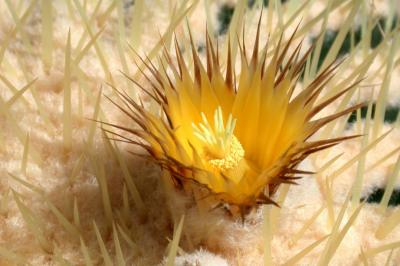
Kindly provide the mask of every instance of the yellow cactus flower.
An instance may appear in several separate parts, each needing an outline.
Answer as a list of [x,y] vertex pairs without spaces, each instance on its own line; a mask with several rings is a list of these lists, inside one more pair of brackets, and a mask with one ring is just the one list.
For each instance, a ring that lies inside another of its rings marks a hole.
[[295,34],[284,44],[281,37],[274,47],[265,46],[259,52],[259,26],[251,59],[248,60],[244,46],[239,44],[241,65],[239,74],[234,69],[230,44],[224,72],[219,61],[218,49],[215,49],[209,36],[206,36],[206,65],[202,64],[194,44],[191,40],[192,57],[194,68],[191,73],[175,39],[176,64],[173,62],[171,54],[165,49],[160,69],[156,68],[149,60],[142,60],[152,78],[143,71],[143,75],[151,85],[152,92],[141,87],[161,108],[162,114],[155,114],[146,109],[142,103],[137,103],[124,93],[118,92],[125,104],[117,106],[138,124],[139,128],[128,128],[118,125],[112,125],[139,137],[139,141],[119,135],[126,141],[144,147],[160,166],[171,173],[171,178],[175,186],[190,192],[195,186],[204,188],[219,202],[239,207],[242,211],[260,204],[275,204],[271,197],[281,183],[293,183],[301,175],[310,173],[296,168],[309,154],[328,148],[350,137],[310,141],[309,138],[320,128],[331,121],[357,109],[360,105],[354,106],[343,111],[323,118],[315,119],[316,114],[339,97],[355,86],[353,84],[328,100],[318,103],[317,99],[326,84],[334,74],[336,68],[333,64],[324,70],[298,94],[294,97],[294,90],[312,48],[300,57],[301,44],[297,45],[292,54],[287,54]]

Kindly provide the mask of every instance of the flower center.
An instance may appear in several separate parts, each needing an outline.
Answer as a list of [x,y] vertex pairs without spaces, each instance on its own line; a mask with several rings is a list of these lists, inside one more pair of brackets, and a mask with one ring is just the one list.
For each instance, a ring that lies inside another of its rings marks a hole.
[[194,123],[192,124],[194,135],[204,144],[204,155],[212,166],[223,171],[225,171],[236,167],[244,156],[244,150],[240,142],[233,134],[236,123],[236,119],[233,119],[231,113],[229,116],[225,127],[221,107],[218,107],[214,113],[214,126],[212,128],[203,112],[201,114],[202,120],[197,127]]

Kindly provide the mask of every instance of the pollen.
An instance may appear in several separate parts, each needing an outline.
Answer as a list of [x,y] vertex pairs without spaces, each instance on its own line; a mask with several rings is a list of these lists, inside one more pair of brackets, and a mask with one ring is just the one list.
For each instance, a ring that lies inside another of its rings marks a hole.
[[212,127],[208,121],[204,113],[201,113],[202,121],[198,126],[193,123],[192,125],[194,134],[200,141],[203,147],[203,155],[210,164],[213,167],[220,170],[225,171],[232,169],[239,165],[239,163],[244,156],[244,150],[240,142],[233,134],[236,123],[236,119],[233,119],[231,113],[229,116],[225,127],[223,117],[222,108],[218,107],[214,113],[214,126]]
[[229,153],[222,159],[213,159],[209,160],[209,162],[213,167],[222,171],[225,171],[236,168],[239,164],[239,163],[244,157],[244,150],[241,144],[238,139],[234,136],[232,136]]

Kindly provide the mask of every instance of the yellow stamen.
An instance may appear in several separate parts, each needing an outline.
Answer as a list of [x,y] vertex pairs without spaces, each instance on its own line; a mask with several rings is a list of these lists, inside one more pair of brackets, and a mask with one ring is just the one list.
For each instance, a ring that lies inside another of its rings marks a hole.
[[201,115],[203,120],[197,127],[193,122],[192,126],[194,131],[194,135],[202,142],[204,146],[203,150],[205,156],[210,164],[214,167],[223,171],[225,171],[236,167],[244,156],[244,150],[240,142],[233,134],[236,123],[236,119],[233,119],[231,114],[229,115],[225,128],[221,107],[218,107],[214,113],[214,126],[212,128],[203,112]]
[[244,155],[244,150],[242,146],[238,140],[235,136],[232,136],[229,153],[222,159],[213,159],[209,160],[209,163],[216,168],[221,169],[219,170],[225,171],[231,169],[232,169],[238,166],[240,161],[243,159]]

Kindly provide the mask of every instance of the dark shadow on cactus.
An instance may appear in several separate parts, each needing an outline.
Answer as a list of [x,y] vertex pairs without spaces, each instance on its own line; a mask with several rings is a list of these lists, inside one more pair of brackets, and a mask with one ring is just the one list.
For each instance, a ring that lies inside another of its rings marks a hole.
[[[252,8],[256,2],[256,0],[248,0],[248,7]],[[263,5],[264,7],[268,7],[269,3],[269,1],[275,1],[273,0],[263,0]],[[280,0],[280,1],[282,4],[288,2],[288,0]]]
[[[384,36],[382,32],[385,28],[386,27],[387,19],[383,17],[381,17],[378,22],[373,29],[371,35],[371,42],[370,44],[371,48],[375,48],[376,47],[380,44],[383,39]],[[390,27],[391,30],[394,30],[396,26],[398,21],[398,17],[396,16],[395,16]]]
[[[338,53],[337,58],[339,58],[347,54],[351,51],[352,46],[356,46],[360,42],[362,38],[362,31],[360,25],[347,33]],[[370,47],[373,49],[379,45],[382,41],[384,36],[383,33],[386,27],[387,19],[381,16],[376,24],[372,30],[371,35]],[[321,49],[320,56],[318,62],[318,68],[321,66],[333,44],[338,34],[339,31],[327,30],[324,36],[323,43]],[[396,26],[399,18],[395,16],[390,27],[390,30],[394,30]],[[316,38],[312,38],[312,42],[314,43],[318,40]]]
[[[231,20],[234,12],[234,6],[227,4],[223,4],[220,8],[217,15],[218,23],[219,23],[218,32],[220,35],[225,34],[228,29]],[[256,0],[248,0],[248,8],[252,8],[256,2]],[[263,5],[264,7],[268,7],[268,5],[269,1],[273,1],[275,0],[263,0]],[[283,4],[289,1],[287,0],[280,0],[282,4]]]
[[[343,56],[350,52],[351,48],[351,47],[356,45],[360,42],[361,38],[361,30],[362,29],[359,28],[352,30],[347,33],[339,50],[337,57],[338,58]],[[338,31],[327,30],[324,36],[319,58],[318,61],[318,70],[320,66],[321,66],[328,54],[338,34]],[[312,38],[312,42],[314,43],[318,40],[316,38]],[[313,52],[312,57],[314,54]]]
[[[384,188],[377,188],[370,194],[369,194],[366,200],[366,202],[372,204],[376,204],[380,203],[383,197],[385,190]],[[398,189],[394,189],[389,201],[388,206],[393,207],[400,205],[400,188],[396,188]],[[362,198],[361,201],[364,201],[365,199],[366,198]]]
[[[399,107],[397,106],[388,106],[385,111],[384,121],[387,123],[392,123],[396,121],[399,111]],[[355,110],[350,116],[347,122],[350,123],[354,123],[357,119],[357,114]],[[364,119],[366,118],[368,108],[369,107],[365,106],[360,109],[361,113],[361,118]],[[374,118],[376,105],[375,106],[375,102],[372,106],[371,115],[372,118]]]
[[233,6],[226,4],[224,5],[222,5],[218,12],[217,16],[219,24],[218,33],[221,35],[226,33],[227,31],[234,12],[234,6]]

